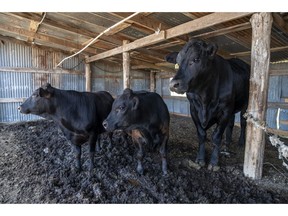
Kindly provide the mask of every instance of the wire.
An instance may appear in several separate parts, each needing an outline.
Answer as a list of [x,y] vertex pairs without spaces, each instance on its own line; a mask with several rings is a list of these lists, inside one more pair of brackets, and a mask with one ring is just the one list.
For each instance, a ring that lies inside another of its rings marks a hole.
[[65,58],[59,63],[58,64],[56,67],[57,67],[62,64],[65,60],[69,59],[79,54],[89,46],[93,43],[101,36],[112,29],[129,19],[135,16],[141,12],[136,12],[131,15],[120,21],[112,26],[108,28],[102,32],[96,37],[91,41],[83,48],[74,54]]

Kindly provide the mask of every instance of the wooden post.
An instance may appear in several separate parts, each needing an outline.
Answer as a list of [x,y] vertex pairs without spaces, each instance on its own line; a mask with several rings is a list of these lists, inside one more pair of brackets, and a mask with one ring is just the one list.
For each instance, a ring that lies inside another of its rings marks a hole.
[[[257,120],[260,124],[266,120],[267,97],[268,89],[270,54],[270,41],[272,21],[271,13],[257,13],[252,16],[250,21],[252,26],[252,34],[251,57],[251,71],[250,82],[249,103],[247,113],[252,115],[253,119]],[[246,141],[244,163],[244,175],[253,179],[261,179],[262,177],[263,160],[264,156],[265,140],[265,132],[261,129],[251,122],[248,121],[246,131]]]
[[156,72],[152,71],[150,73],[150,90],[151,92],[155,92],[156,90],[156,82],[155,75],[156,77]]
[[91,81],[91,72],[90,63],[86,63],[85,66],[85,70],[86,86],[86,90],[87,92],[91,92],[92,88],[91,87],[92,82]]
[[[123,89],[128,88],[130,88],[130,56],[129,52],[123,52],[123,81]],[[127,40],[123,40],[123,45],[127,44],[130,42]]]

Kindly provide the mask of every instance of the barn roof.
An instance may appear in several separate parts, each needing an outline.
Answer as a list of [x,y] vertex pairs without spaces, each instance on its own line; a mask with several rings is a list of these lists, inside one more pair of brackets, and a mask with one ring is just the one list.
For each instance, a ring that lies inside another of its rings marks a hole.
[[[131,67],[146,70],[166,71],[168,72],[173,70],[174,66],[164,60],[165,56],[169,53],[175,51],[179,51],[184,44],[191,38],[199,38],[217,43],[219,48],[218,54],[226,58],[235,57],[242,59],[249,63],[250,58],[252,31],[250,22],[250,18],[253,13],[229,13],[175,12],[142,12],[112,29],[103,35],[82,52],[87,57],[86,61],[90,62],[102,59],[122,64],[122,58],[121,53],[129,50],[131,58]],[[59,49],[72,54],[78,51],[86,45],[98,35],[105,30],[134,13],[120,12],[99,12],[95,13],[91,12],[26,12],[0,12],[0,42],[3,44],[7,40],[20,40],[33,45]],[[288,13],[282,12],[280,13],[272,13],[273,17],[273,23],[271,35],[271,63],[288,61]],[[128,40],[129,44],[123,46],[123,40]]]

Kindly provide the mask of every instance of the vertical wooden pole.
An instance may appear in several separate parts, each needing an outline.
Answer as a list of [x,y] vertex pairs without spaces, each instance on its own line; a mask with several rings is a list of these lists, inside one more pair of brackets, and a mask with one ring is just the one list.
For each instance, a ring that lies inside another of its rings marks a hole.
[[91,78],[92,73],[91,72],[90,63],[86,63],[85,66],[85,73],[86,83],[85,88],[87,92],[91,92],[92,89],[91,86],[92,83]]
[[151,92],[155,92],[156,90],[156,80],[155,75],[156,77],[156,72],[152,71],[150,73],[150,90]]
[[[129,52],[123,52],[123,81],[123,89],[128,88],[130,88],[130,56]],[[123,45],[127,44],[130,42],[127,40],[123,40]]]
[[[249,103],[247,113],[252,115],[254,119],[261,122],[265,122],[266,118],[267,99],[268,87],[270,55],[270,41],[272,21],[271,13],[257,13],[252,15],[250,20],[252,27],[251,63],[250,89],[249,96]],[[265,132],[261,129],[251,122],[248,121],[246,131],[246,141],[244,163],[244,175],[253,179],[262,179],[262,174],[265,143]]]

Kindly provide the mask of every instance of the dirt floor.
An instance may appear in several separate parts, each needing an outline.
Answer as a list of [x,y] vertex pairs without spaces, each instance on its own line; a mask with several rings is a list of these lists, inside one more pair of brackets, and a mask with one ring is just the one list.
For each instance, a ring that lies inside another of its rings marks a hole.
[[[75,162],[71,146],[56,125],[52,121],[43,120],[11,124],[0,124],[0,203],[288,203],[288,172],[282,165],[282,161],[278,159],[277,149],[267,142],[266,146],[262,180],[253,181],[243,176],[244,149],[239,149],[236,145],[240,128],[235,127],[233,135],[233,143],[230,150],[235,153],[231,157],[221,156],[220,161],[221,169],[217,172],[208,171],[206,167],[199,170],[189,167],[190,162],[195,160],[197,147],[197,138],[191,118],[171,116],[170,137],[168,147],[168,165],[169,173],[167,177],[162,176],[160,155],[145,147],[146,155],[143,163],[145,171],[144,176],[139,176],[136,172],[135,148],[129,139],[125,141],[118,139],[116,134],[111,145],[102,140],[101,145],[101,151],[94,156],[96,166],[91,174],[88,170],[88,146],[84,144],[82,158],[84,171],[78,173],[73,169]],[[209,155],[211,144],[207,143],[207,152]]]

